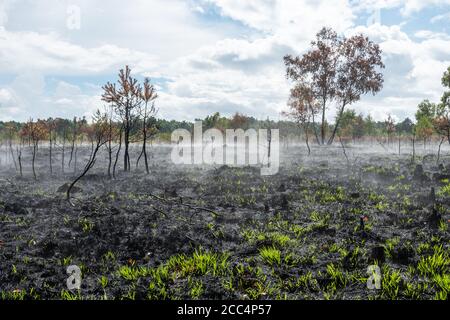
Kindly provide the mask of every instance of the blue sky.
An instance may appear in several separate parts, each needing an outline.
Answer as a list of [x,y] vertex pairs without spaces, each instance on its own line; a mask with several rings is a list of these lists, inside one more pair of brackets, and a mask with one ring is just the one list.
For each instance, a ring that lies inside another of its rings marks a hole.
[[[317,0],[129,0],[125,7],[122,0],[0,0],[0,120],[25,120],[30,117],[59,117],[88,116],[97,108],[102,107],[100,87],[108,81],[115,81],[118,70],[128,63],[138,78],[150,77],[159,90],[158,108],[160,116],[172,119],[191,120],[204,117],[215,111],[230,115],[237,111],[261,118],[280,119],[280,112],[285,110],[291,84],[286,80],[282,57],[288,53],[299,55],[306,51],[316,32],[323,26],[328,26],[345,35],[364,33],[381,45],[386,66],[384,90],[375,97],[368,96],[350,107],[383,121],[389,113],[396,119],[413,116],[417,105],[422,99],[439,100],[443,90],[439,79],[450,64],[450,0]],[[333,119],[335,106],[330,105],[329,119]]]

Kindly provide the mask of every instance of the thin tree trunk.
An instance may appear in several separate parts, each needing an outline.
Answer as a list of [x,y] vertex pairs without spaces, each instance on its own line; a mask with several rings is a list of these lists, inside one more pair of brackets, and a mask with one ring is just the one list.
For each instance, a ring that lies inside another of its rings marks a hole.
[[14,166],[16,171],[16,173],[18,169],[16,161],[14,154],[14,151],[12,145],[12,141],[10,138],[9,143],[9,147],[12,159],[13,159]]
[[308,151],[308,156],[312,155],[311,154],[311,151],[309,143],[309,139],[308,130],[309,125],[307,124],[306,123],[305,130],[305,136],[306,144]]
[[439,145],[437,159],[436,163],[438,166],[440,159],[441,147],[445,139],[445,137],[442,137]]
[[331,145],[333,142],[338,129],[339,125],[340,122],[345,108],[345,103],[341,108],[337,120],[336,118],[336,123],[334,127],[333,132],[328,142],[328,145]]
[[65,171],[65,149],[66,137],[66,133],[64,129],[63,133],[63,137],[62,152],[62,160],[61,158],[62,164],[62,172],[64,175]]
[[320,145],[320,142],[317,130],[315,121],[315,117],[314,112],[312,112],[312,116],[313,130],[316,140],[317,144]]
[[147,103],[145,106],[145,111],[143,123],[143,141],[142,152],[144,156],[145,167],[146,169],[146,173],[149,174],[149,170],[147,152],[146,153],[147,137]]
[[341,138],[339,134],[338,137],[342,148],[343,149],[343,153],[346,159],[348,165],[350,165],[350,162],[346,152],[346,150]]
[[149,170],[148,159],[146,147],[147,143],[147,133],[145,130],[145,134],[143,144],[143,150],[142,150],[144,157],[144,161],[147,175],[148,173],[149,175]]
[[35,163],[37,148],[37,144],[36,140],[33,144],[33,148],[32,163],[32,168],[34,179],[37,180],[37,176],[35,168]]
[[321,129],[321,143],[322,145],[325,144],[325,119],[326,105],[326,101],[327,100],[323,99],[322,120]]
[[125,146],[124,155],[124,171],[126,172],[128,171],[129,159],[129,154],[128,156],[129,150],[129,131],[128,126],[125,130],[124,141]]
[[[77,160],[78,152],[78,148],[77,144],[75,144],[74,159],[74,174],[76,174],[77,170]],[[80,144],[82,147],[83,141],[81,138]]]
[[109,141],[108,144],[109,144],[108,147],[108,179],[112,179],[111,169],[112,167],[112,148],[111,141]]
[[50,128],[49,133],[49,139],[50,137],[49,146],[49,162],[50,170],[50,174],[53,174],[52,159],[52,131]]
[[113,167],[113,178],[116,179],[116,169],[118,161],[122,146],[123,129],[121,126],[119,133],[119,143],[115,158],[115,161]]
[[23,177],[22,161],[22,151],[17,150],[18,158],[19,168],[20,172],[20,176]]
[[77,182],[83,178],[87,173],[94,165],[96,161],[96,155],[99,149],[100,149],[100,145],[98,143],[90,158],[81,175],[76,178],[71,184],[68,189],[66,193],[66,200],[73,205],[70,201],[70,195],[71,191]]
[[72,140],[71,147],[70,158],[68,163],[68,167],[70,168],[73,158],[75,146],[77,134],[77,122],[75,117],[74,121],[74,125],[72,135]]

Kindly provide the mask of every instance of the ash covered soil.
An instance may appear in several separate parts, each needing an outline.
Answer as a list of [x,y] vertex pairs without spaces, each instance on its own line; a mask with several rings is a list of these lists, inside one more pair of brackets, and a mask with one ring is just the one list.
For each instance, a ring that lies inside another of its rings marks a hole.
[[[73,207],[64,200],[65,184],[73,178],[72,167],[62,174],[58,154],[54,160],[54,175],[49,174],[45,147],[40,149],[38,168],[38,181],[34,181],[29,167],[30,155],[24,158],[24,178],[17,177],[15,170],[3,164],[0,170],[0,298],[8,299],[448,299],[450,288],[449,220],[450,216],[450,160],[444,157],[438,167],[434,154],[419,156],[413,164],[409,153],[399,156],[385,151],[369,152],[362,148],[348,148],[349,163],[340,148],[315,148],[311,157],[305,157],[304,147],[283,148],[279,174],[262,177],[257,167],[234,168],[229,166],[183,167],[173,165],[170,160],[170,147],[159,146],[152,149],[151,172],[148,176],[141,168],[130,173],[119,171],[116,179],[110,181],[105,172],[105,155],[101,156],[95,168],[78,184]],[[81,290],[67,290],[67,266],[77,265],[82,273]],[[381,276],[380,290],[367,288],[368,266],[379,265]],[[80,156],[78,167],[84,165]]]

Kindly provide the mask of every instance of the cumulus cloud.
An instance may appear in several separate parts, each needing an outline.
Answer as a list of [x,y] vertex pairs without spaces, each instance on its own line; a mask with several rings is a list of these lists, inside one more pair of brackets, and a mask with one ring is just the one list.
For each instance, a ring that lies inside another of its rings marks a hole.
[[430,22],[434,24],[435,23],[442,21],[450,21],[450,12],[448,12],[444,14],[440,14],[435,16],[431,18]]
[[397,26],[389,26],[374,25],[369,27],[356,27],[352,32],[361,32],[378,41],[382,49],[386,66],[384,89],[376,99],[367,99],[362,103],[356,105],[365,110],[383,110],[399,117],[407,116],[412,117],[418,104],[421,100],[428,99],[434,101],[438,101],[444,90],[440,81],[443,73],[450,63],[450,53],[448,49],[450,45],[450,38],[428,31],[421,31],[415,36],[420,36],[420,41],[415,41]]
[[400,8],[401,14],[405,16],[409,16],[422,10],[428,7],[441,7],[446,5],[450,5],[450,0],[355,0],[352,2],[357,10],[369,10],[385,9]]
[[50,74],[62,74],[66,75],[77,74],[94,74],[110,72],[125,64],[130,64],[139,71],[149,70],[155,67],[156,58],[149,54],[125,48],[121,48],[114,45],[102,45],[97,47],[87,48],[77,45],[71,43],[61,39],[55,34],[42,34],[34,32],[10,32],[4,29],[0,30],[0,49],[2,53],[0,61],[0,67],[4,73],[19,73],[29,70],[39,71]]
[[[158,106],[162,117],[191,120],[219,111],[227,115],[239,111],[263,118],[277,118],[286,105],[290,84],[286,79],[282,57],[286,54],[303,54],[320,27],[327,26],[347,35],[362,32],[382,46],[386,65],[384,90],[375,97],[366,97],[354,107],[365,112],[372,111],[374,118],[384,119],[387,111],[398,117],[411,114],[422,98],[438,99],[442,91],[439,79],[450,62],[448,33],[444,30],[436,31],[430,26],[445,19],[445,14],[434,16],[429,26],[423,25],[410,32],[403,30],[404,21],[389,25],[376,24],[361,27],[357,22],[363,11],[369,14],[375,9],[393,9],[408,17],[428,7],[445,9],[450,0],[361,0],[312,1],[306,0],[150,0],[135,0],[129,5],[124,6],[122,1],[110,0],[107,6],[100,0],[75,0],[70,3],[79,6],[81,14],[81,29],[69,31],[66,26],[68,3],[45,0],[33,2],[21,0],[6,0],[0,6],[0,46],[0,66],[3,72],[13,78],[13,82],[0,84],[0,120],[13,117],[23,119],[31,114],[35,117],[86,115],[101,104],[100,95],[101,85],[116,78],[117,70],[127,64],[131,66],[135,75],[149,76],[155,80],[159,91]],[[335,116],[330,112],[330,120]]]

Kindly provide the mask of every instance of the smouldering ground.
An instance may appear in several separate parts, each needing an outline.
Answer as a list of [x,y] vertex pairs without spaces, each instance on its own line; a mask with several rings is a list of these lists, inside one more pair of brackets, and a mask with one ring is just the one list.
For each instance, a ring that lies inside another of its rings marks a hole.
[[[28,170],[23,178],[16,177],[12,171],[3,166],[0,176],[0,297],[6,299],[298,299],[447,299],[450,288],[450,237],[448,228],[450,216],[450,161],[443,157],[443,165],[437,166],[435,156],[418,157],[414,165],[408,153],[401,156],[386,152],[364,152],[364,148],[348,149],[349,163],[344,159],[341,148],[314,148],[312,157],[307,158],[303,147],[282,148],[282,165],[277,176],[262,177],[257,168],[203,167],[176,167],[171,164],[168,147],[155,147],[150,176],[140,170],[129,174],[120,173],[117,180],[108,181],[100,161],[95,171],[80,182],[75,207],[70,206],[58,189],[71,179],[71,169],[48,176],[44,149],[39,166],[39,179],[36,183]],[[83,271],[80,291],[69,291],[66,286],[66,267],[77,264]],[[380,265],[382,276],[381,290],[368,290],[367,285],[367,267],[376,264]],[[360,219],[366,217],[363,231]]]

